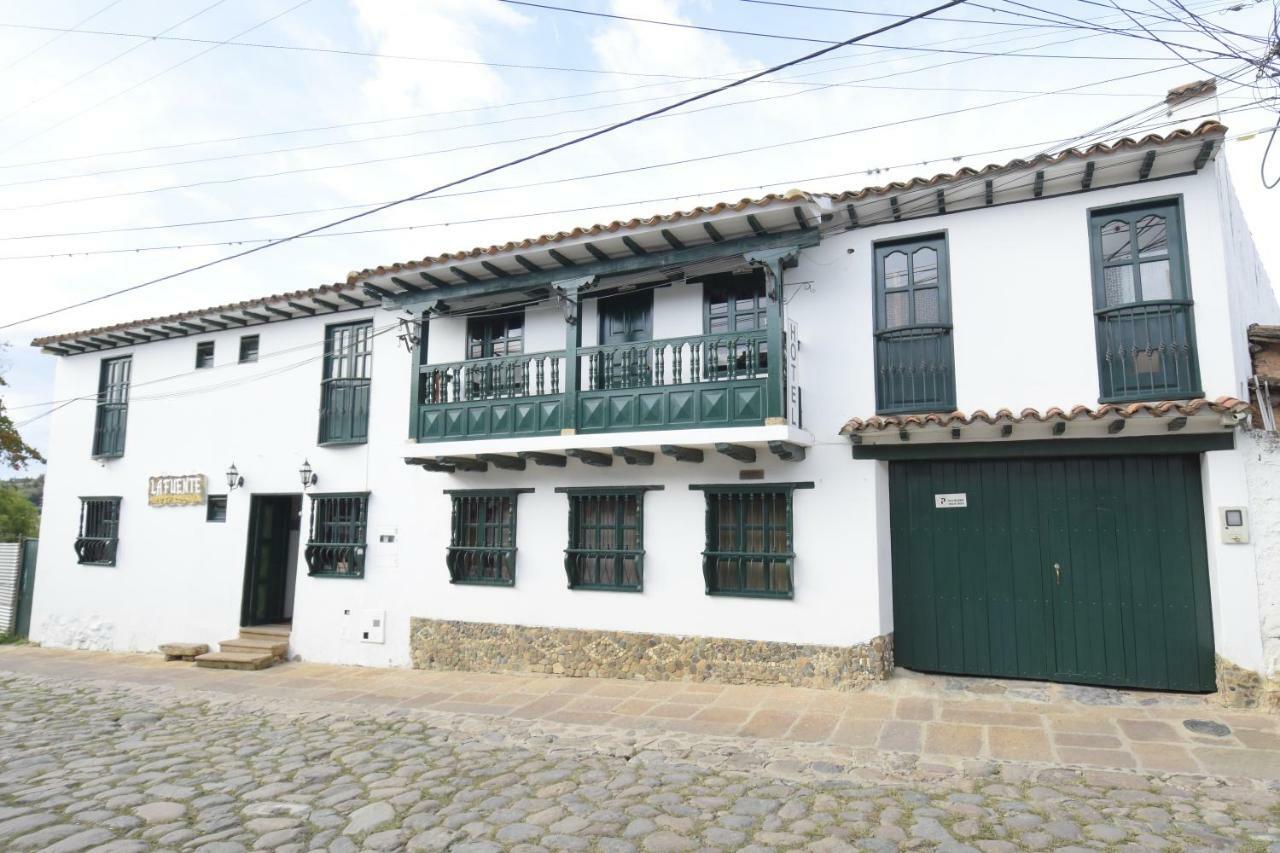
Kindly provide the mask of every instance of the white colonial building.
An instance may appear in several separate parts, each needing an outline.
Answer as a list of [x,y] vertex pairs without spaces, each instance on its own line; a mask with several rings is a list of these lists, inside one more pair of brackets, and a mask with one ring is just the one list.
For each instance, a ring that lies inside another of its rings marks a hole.
[[1280,317],[1219,159],[1226,129],[1212,121],[1193,129],[836,195],[796,191],[368,269],[335,285],[36,340],[58,359],[56,397],[85,399],[54,414],[31,637],[46,644],[148,652],[169,641],[216,643],[247,626],[290,625],[290,654],[338,663],[851,686],[904,665],[917,670],[1206,692],[1217,684],[1255,692],[1263,659],[1256,566],[1247,531],[1245,458],[1236,448],[1250,371],[1245,327]]

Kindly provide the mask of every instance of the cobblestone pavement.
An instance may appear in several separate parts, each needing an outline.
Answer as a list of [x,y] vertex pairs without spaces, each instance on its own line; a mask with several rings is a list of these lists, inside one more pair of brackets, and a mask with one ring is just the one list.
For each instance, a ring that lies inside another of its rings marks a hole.
[[250,851],[588,850],[605,851],[926,849],[1001,851],[1023,849],[1232,849],[1280,851],[1280,792],[1272,782],[1226,782],[1210,777],[1039,767],[1016,763],[970,762],[962,773],[890,757],[875,768],[807,758],[801,745],[765,740],[649,731],[440,711],[224,694],[182,686],[128,684],[0,672],[0,849],[7,851]]
[[369,708],[394,707],[646,731],[786,742],[805,752],[807,758],[871,767],[891,757],[896,767],[909,760],[960,771],[969,764],[1007,761],[1280,781],[1280,714],[1228,710],[1209,697],[1022,682],[915,675],[901,670],[892,678],[863,691],[847,692],[786,687],[559,677],[536,674],[484,674],[292,663],[257,672],[208,671],[186,663],[164,663],[162,656],[0,646],[0,671],[156,686],[182,686],[230,695],[308,701],[333,701]]

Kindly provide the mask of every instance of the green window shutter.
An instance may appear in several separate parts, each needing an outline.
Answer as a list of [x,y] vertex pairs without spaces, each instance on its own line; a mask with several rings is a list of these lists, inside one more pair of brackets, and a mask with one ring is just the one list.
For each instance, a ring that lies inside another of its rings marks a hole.
[[369,493],[334,493],[311,496],[310,534],[304,550],[304,556],[310,576],[363,578],[367,546],[367,525]]
[[874,273],[875,357],[877,412],[883,414],[916,412],[951,411],[955,409],[955,380],[950,295],[949,261],[945,234],[876,244],[873,254]]
[[371,386],[371,371],[373,328],[371,320],[326,327],[319,435],[319,444],[362,444],[367,442]]
[[74,544],[78,564],[115,566],[117,552],[121,496],[105,497],[81,497],[81,506],[79,534]]
[[446,560],[452,583],[497,586],[513,586],[515,582],[517,504],[519,495],[533,489],[498,489],[494,490],[445,490],[452,498],[451,538]]
[[92,454],[96,458],[110,458],[123,456],[124,451],[131,373],[131,355],[103,360],[100,366],[100,376],[94,432]]
[[704,491],[706,496],[706,545],[703,555],[703,570],[706,594],[790,599],[794,597],[794,569],[793,494],[797,488],[813,488],[813,482],[747,485],[692,485],[691,489]]
[[1097,354],[1101,403],[1165,399],[1180,399],[1202,396],[1195,340],[1193,303],[1187,267],[1185,232],[1180,202],[1173,199],[1091,211],[1089,221]]
[[663,488],[659,486],[637,486],[633,487],[581,488],[560,487],[555,491],[567,494],[569,501],[569,536],[565,556],[565,566],[569,588],[640,592],[643,588],[643,500],[645,492]]
[[215,349],[215,342],[210,340],[198,342],[196,347],[195,366],[196,369],[205,369],[214,367]]

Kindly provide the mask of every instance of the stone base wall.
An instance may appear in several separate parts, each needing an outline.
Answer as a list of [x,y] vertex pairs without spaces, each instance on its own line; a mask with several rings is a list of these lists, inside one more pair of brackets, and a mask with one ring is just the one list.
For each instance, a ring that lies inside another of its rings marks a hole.
[[819,688],[854,689],[886,678],[893,670],[892,634],[851,646],[804,645],[775,642],[436,620],[411,618],[411,653],[415,669],[490,672],[534,672],[569,676],[753,684],[772,684]]
[[1246,709],[1261,709],[1280,714],[1280,678],[1264,679],[1259,673],[1245,669],[1218,655],[1216,659],[1216,677],[1219,701],[1227,707]]

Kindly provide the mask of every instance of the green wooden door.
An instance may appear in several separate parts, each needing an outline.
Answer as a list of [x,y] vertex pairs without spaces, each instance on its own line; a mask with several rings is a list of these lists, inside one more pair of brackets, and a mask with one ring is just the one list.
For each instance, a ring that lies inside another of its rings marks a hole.
[[300,499],[289,495],[253,495],[251,499],[248,550],[241,620],[241,626],[277,624],[286,620],[288,578],[291,531],[297,530]]
[[647,290],[636,293],[623,294],[604,298],[599,301],[600,346],[611,346],[615,348],[598,353],[595,374],[602,387],[608,389],[647,387],[653,383],[653,350],[648,345],[652,338],[653,291]]
[[14,633],[18,637],[27,638],[29,631],[33,601],[38,545],[38,539],[23,539],[21,543],[20,562],[18,578],[17,607]]
[[896,462],[890,464],[891,525],[896,660],[904,667],[946,673],[1045,679],[1075,683],[1205,692],[1216,689],[1205,536],[1198,456],[1123,457]]

